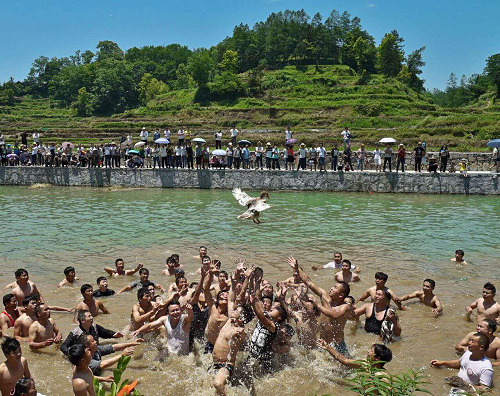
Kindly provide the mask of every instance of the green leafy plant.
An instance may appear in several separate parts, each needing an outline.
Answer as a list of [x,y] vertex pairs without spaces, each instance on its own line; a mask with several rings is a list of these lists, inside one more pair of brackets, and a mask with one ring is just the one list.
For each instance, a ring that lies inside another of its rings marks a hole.
[[360,368],[355,370],[354,378],[347,380],[351,383],[350,390],[360,395],[371,396],[379,395],[390,396],[401,396],[412,395],[417,392],[421,393],[432,394],[422,386],[426,385],[425,376],[418,371],[410,370],[400,374],[393,375],[376,367],[375,364],[380,362],[373,362],[366,360],[358,361]]
[[[110,392],[106,394],[106,391],[101,383],[94,377],[93,383],[96,396],[116,396],[128,385],[130,385],[130,381],[131,380],[127,379],[120,383],[123,374],[131,358],[130,356],[123,356],[118,360],[117,367],[113,371],[113,382],[111,383]],[[136,396],[140,396],[140,394],[135,388],[128,393],[124,392],[121,394]]]

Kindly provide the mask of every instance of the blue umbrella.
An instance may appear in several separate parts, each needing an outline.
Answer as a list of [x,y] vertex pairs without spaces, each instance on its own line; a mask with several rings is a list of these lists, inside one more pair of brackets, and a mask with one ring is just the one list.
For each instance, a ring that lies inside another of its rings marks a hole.
[[128,153],[130,155],[136,154],[140,154],[139,151],[135,150],[129,150]]
[[156,140],[155,139],[155,143],[160,144],[168,144],[171,142],[168,139],[164,138],[160,138]]
[[488,147],[493,147],[500,148],[500,139],[494,139],[490,141],[487,144]]

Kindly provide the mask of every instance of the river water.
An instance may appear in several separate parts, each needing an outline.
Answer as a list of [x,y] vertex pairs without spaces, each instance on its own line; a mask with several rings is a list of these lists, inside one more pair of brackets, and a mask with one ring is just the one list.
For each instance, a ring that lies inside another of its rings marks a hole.
[[[380,270],[389,274],[388,286],[400,296],[420,289],[423,278],[430,277],[436,281],[436,293],[444,305],[444,316],[433,318],[429,308],[410,302],[408,311],[399,313],[403,331],[401,340],[391,345],[395,357],[387,367],[393,374],[412,368],[422,370],[429,382],[428,389],[438,396],[449,391],[442,378],[454,374],[453,370],[429,368],[430,359],[454,359],[454,343],[476,327],[464,319],[465,306],[481,295],[482,285],[489,280],[497,284],[499,263],[500,199],[494,197],[352,194],[298,192],[286,193],[271,192],[271,209],[261,215],[262,225],[235,219],[243,210],[228,191],[198,190],[57,188],[0,187],[0,207],[3,217],[2,237],[0,241],[1,286],[12,281],[15,268],[26,267],[48,302],[53,305],[74,306],[81,298],[78,287],[84,283],[95,284],[96,277],[104,275],[103,266],[113,266],[117,257],[123,257],[128,268],[141,261],[151,271],[150,280],[167,285],[168,280],[160,275],[167,257],[176,252],[187,269],[188,282],[199,280],[194,274],[200,263],[194,258],[200,245],[208,245],[210,257],[221,259],[223,269],[232,270],[235,258],[242,256],[265,269],[265,278],[274,281],[287,279],[292,274],[284,259],[292,254],[321,287],[328,288],[333,284],[333,272],[313,273],[309,268],[332,260],[333,253],[338,250],[362,269],[360,283],[353,286],[351,293],[357,300],[366,288],[374,285],[374,273]],[[126,378],[141,379],[139,389],[143,395],[213,395],[212,376],[207,371],[211,358],[197,354],[160,361],[150,345],[138,347],[126,373]],[[317,351],[305,352],[296,347],[278,372],[258,379],[256,385],[257,395],[274,395],[347,394],[341,379],[343,372],[329,355]],[[36,354],[23,347],[39,392],[50,395],[70,394],[71,366],[54,346]],[[131,309],[136,300],[135,292],[103,300],[112,314],[97,316],[96,322],[108,328],[123,330],[129,323]],[[369,346],[378,340],[350,321],[346,327],[346,341],[357,358],[364,357]],[[64,278],[63,269],[70,264],[76,267],[77,275],[83,278],[75,287],[56,288],[57,283]],[[70,314],[52,313],[65,338],[72,326]],[[464,249],[468,265],[457,265],[449,260],[457,249]],[[117,290],[132,280],[110,280],[110,288]],[[230,395],[247,395],[246,387],[229,387]]]

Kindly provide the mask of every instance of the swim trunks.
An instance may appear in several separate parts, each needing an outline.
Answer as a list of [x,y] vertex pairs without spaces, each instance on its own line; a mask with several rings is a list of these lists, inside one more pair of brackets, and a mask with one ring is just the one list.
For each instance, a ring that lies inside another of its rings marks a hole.
[[204,354],[209,354],[213,353],[214,347],[214,345],[208,341],[206,341],[205,345]]

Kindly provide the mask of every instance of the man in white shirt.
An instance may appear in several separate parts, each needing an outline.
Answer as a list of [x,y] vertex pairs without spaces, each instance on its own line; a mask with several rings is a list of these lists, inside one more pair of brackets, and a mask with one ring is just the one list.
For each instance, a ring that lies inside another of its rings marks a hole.
[[178,133],[178,138],[179,146],[182,146],[184,143],[185,136],[185,132],[183,128],[182,128],[178,130],[177,135]]
[[474,393],[478,391],[487,393],[492,386],[494,373],[491,362],[486,358],[485,353],[489,346],[489,340],[486,335],[479,333],[475,333],[471,338],[468,345],[468,349],[459,360],[444,361],[432,360],[431,365],[436,368],[443,367],[459,369],[460,370],[457,376],[450,377],[449,383],[453,385]]
[[140,140],[145,143],[147,144],[148,136],[148,132],[145,127],[143,127],[140,133]]
[[344,141],[344,149],[345,151],[347,147],[350,148],[350,142],[351,134],[348,127],[346,126],[344,130],[339,134],[343,137]]
[[257,144],[255,151],[256,161],[256,169],[258,169],[260,165],[260,167],[261,171],[263,168],[263,157],[264,149],[261,142],[259,141]]
[[33,138],[34,144],[35,142],[38,146],[39,142],[39,136],[40,136],[38,132],[34,132],[32,136]]
[[312,172],[313,165],[315,172],[317,169],[317,150],[315,147],[311,147],[309,151],[310,159],[310,169]]
[[498,173],[499,173],[500,159],[500,151],[496,146],[493,151],[493,155],[492,157],[495,163],[495,172]]
[[288,140],[291,139],[292,139],[292,131],[291,131],[289,126],[287,126],[285,132],[285,145],[286,145]]
[[222,132],[220,129],[219,132],[216,132],[214,133],[216,149],[222,149]]
[[31,161],[31,165],[33,166],[37,165],[37,159],[38,147],[35,143],[32,148]]
[[326,150],[323,145],[323,143],[320,143],[320,147],[317,148],[317,149],[319,168],[320,172],[322,170],[326,171],[326,166],[325,168],[326,160]]
[[112,159],[111,152],[111,148],[110,144],[106,143],[104,147],[105,166],[107,168],[111,168],[112,166],[111,157]]
[[234,147],[235,145],[236,147],[238,132],[239,132],[234,125],[230,131],[231,135],[231,141]]
[[307,153],[308,151],[306,148],[304,143],[301,143],[299,151],[299,161],[297,169],[297,171],[301,168],[302,170],[306,170]]
[[165,138],[170,140],[170,137],[171,133],[169,129],[168,129],[164,131],[164,136]]

